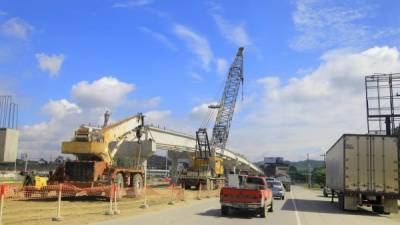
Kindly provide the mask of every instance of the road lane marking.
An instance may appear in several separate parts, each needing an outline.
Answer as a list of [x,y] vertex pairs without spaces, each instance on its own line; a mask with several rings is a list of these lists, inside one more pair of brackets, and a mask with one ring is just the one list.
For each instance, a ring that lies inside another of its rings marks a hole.
[[302,225],[301,222],[298,211],[297,212],[297,207],[295,202],[294,199],[293,194],[294,193],[290,192],[291,198],[295,211],[296,218],[297,224],[298,225]]

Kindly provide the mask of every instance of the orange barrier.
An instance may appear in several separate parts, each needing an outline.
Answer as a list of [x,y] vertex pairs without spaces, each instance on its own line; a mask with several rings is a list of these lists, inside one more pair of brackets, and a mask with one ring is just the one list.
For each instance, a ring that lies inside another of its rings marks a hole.
[[40,188],[36,188],[35,186],[23,186],[14,184],[0,185],[4,192],[5,198],[10,199],[19,200],[42,199],[53,199],[58,198],[58,194],[61,190],[61,197],[91,196],[97,196],[112,197],[111,193],[112,191],[112,185],[103,186],[86,188],[79,188],[73,185],[66,183],[51,185],[44,186]]

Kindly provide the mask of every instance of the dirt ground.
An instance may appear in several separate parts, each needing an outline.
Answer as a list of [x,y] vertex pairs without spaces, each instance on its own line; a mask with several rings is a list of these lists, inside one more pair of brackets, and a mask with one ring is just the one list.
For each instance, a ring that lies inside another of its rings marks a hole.
[[[104,214],[109,206],[109,202],[104,199],[64,199],[62,202],[61,211],[62,221],[51,221],[57,214],[57,208],[58,204],[56,200],[6,200],[3,215],[3,224],[9,225],[16,224],[32,225],[37,224],[43,225],[66,224],[84,224],[111,219],[118,217],[130,216],[151,211],[156,211],[168,207],[175,207],[168,204],[172,199],[170,190],[159,188],[148,191],[148,201],[149,209],[144,209],[140,208],[144,201],[144,197],[130,198],[124,198],[118,202],[118,208],[122,211],[120,215],[109,216]],[[185,204],[198,198],[198,191],[191,190],[184,193],[185,201],[175,199],[175,205]],[[201,192],[201,198],[216,197],[219,193],[217,189],[213,191]]]

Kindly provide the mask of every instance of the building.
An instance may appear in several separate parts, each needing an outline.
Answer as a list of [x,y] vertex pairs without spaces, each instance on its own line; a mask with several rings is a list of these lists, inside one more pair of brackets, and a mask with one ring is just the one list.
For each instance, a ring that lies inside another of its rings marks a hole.
[[273,177],[284,176],[288,176],[289,165],[288,164],[284,162],[284,158],[282,157],[264,157],[264,172],[267,177]]

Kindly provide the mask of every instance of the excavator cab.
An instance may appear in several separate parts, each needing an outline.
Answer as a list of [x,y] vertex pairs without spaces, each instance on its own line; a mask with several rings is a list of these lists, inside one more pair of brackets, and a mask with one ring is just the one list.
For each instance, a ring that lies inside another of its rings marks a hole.
[[218,177],[224,174],[223,163],[223,159],[216,156],[214,151],[211,150],[207,132],[206,128],[201,128],[196,132],[196,136],[197,146],[193,166],[194,169],[202,173],[210,173],[210,175],[214,177]]

